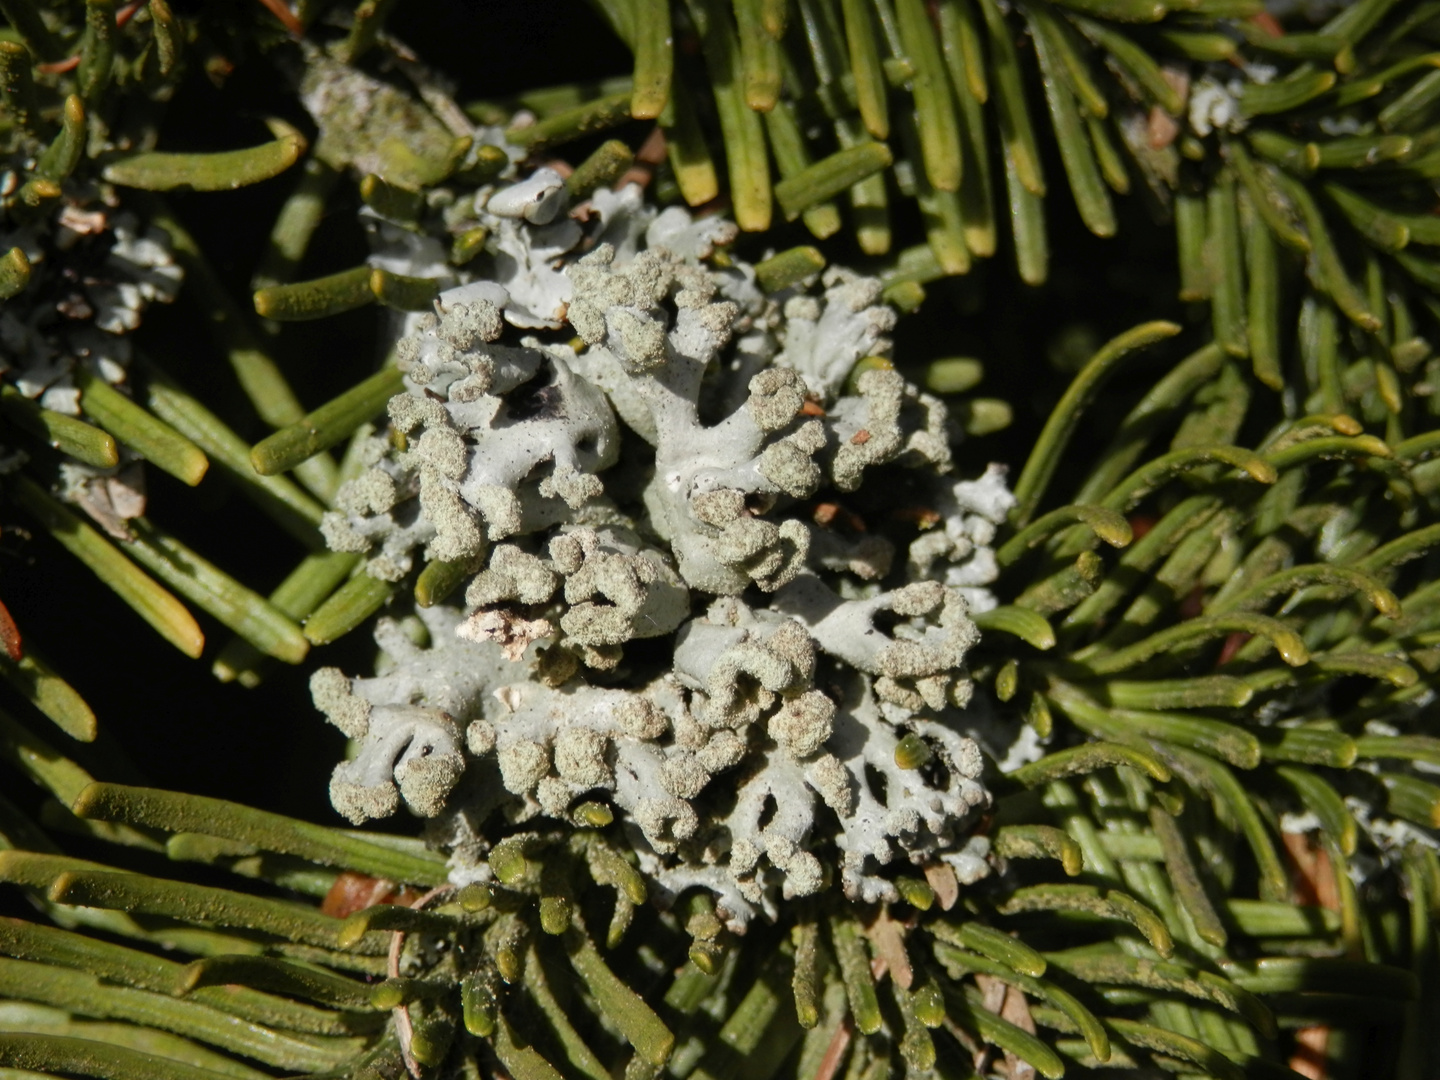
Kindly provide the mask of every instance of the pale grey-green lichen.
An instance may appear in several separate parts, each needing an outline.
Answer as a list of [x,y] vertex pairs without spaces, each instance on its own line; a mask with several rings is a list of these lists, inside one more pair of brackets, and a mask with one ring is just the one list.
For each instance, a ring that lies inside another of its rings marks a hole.
[[[173,302],[184,278],[165,231],[145,223],[131,209],[116,210],[119,200],[108,186],[67,177],[55,207],[43,216],[18,223],[0,222],[0,252],[18,246],[30,264],[30,284],[0,310],[0,378],[45,409],[80,417],[83,408],[75,371],[81,369],[128,394],[133,351],[130,333],[138,328],[149,304]],[[117,539],[131,539],[127,522],[145,513],[146,499],[143,465],[138,454],[122,443],[119,464],[109,468],[69,461],[62,463],[59,493]],[[12,168],[0,176],[0,189],[12,190],[20,174]]]
[[[997,573],[989,542],[1012,502],[1000,467],[975,480],[954,479],[947,409],[885,364],[859,360],[886,353],[894,317],[873,280],[839,269],[767,296],[748,263],[711,257],[736,234],[728,222],[647,208],[637,187],[596,195],[585,223],[568,215],[564,183],[543,170],[473,198],[473,211],[493,235],[473,279],[441,292],[434,314],[412,319],[397,351],[407,388],[389,404],[390,430],[370,442],[365,471],[345,486],[324,526],[332,547],[368,553],[370,574],[399,581],[421,557],[465,565],[464,607],[422,610],[427,648],[382,621],[383,675],[349,680],[332,668],[314,677],[315,702],[359,747],[331,783],[335,805],[356,823],[408,805],[453,846],[455,880],[485,878],[480,822],[497,811],[516,823],[540,815],[580,823],[576,807],[598,799],[612,805],[657,891],[710,888],[732,926],[826,885],[832,864],[847,895],[872,901],[897,897],[887,864],[946,862],[966,882],[984,872],[984,841],[969,834],[988,802],[979,747],[967,736],[965,655],[979,637],[968,611],[995,603],[983,588]],[[929,532],[896,522],[889,500],[862,495],[868,483],[903,488],[938,520]],[[860,493],[874,527],[840,505]],[[900,744],[925,746],[917,767]],[[543,333],[567,323],[575,338]]]
[[124,384],[133,353],[126,335],[137,328],[148,305],[174,301],[184,274],[175,260],[168,235],[156,227],[143,224],[134,212],[113,210],[95,185],[69,181],[63,199],[49,220],[29,222],[12,229],[0,225],[0,251],[19,246],[31,266],[31,281],[20,301],[6,304],[0,315],[0,371],[26,396],[55,411],[78,416],[80,395],[71,374],[78,363],[112,384]]

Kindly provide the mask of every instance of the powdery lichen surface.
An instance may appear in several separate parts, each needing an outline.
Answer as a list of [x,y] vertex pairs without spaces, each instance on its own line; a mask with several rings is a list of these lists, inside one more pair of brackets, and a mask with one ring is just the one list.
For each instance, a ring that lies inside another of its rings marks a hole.
[[429,314],[412,320],[396,351],[408,388],[389,403],[390,429],[368,444],[365,470],[344,487],[323,528],[332,548],[366,553],[370,575],[399,582],[425,560],[462,564],[464,607],[434,606],[408,622],[381,621],[382,674],[354,679],[327,667],[311,682],[317,706],[357,744],[356,755],[336,768],[330,792],[338,810],[357,824],[407,806],[449,839],[457,880],[484,876],[482,824],[487,817],[575,819],[577,807],[599,801],[612,807],[659,891],[710,888],[736,928],[780,899],[821,890],[835,865],[847,896],[872,901],[897,897],[887,864],[946,862],[963,882],[984,874],[985,841],[969,831],[990,797],[980,782],[983,755],[967,732],[965,654],[979,637],[969,611],[993,606],[993,533],[1012,503],[1001,467],[971,481],[954,477],[947,409],[883,361],[894,320],[876,281],[839,269],[767,296],[750,265],[714,255],[736,235],[728,222],[646,207],[637,186],[595,195],[585,224],[570,214],[563,180],[544,169],[445,210],[451,228],[486,226],[491,241]]

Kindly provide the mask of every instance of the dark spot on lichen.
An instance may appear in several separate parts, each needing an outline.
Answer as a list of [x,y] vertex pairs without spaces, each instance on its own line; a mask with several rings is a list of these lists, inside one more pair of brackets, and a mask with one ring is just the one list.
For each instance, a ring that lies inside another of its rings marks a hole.
[[531,379],[517,387],[506,396],[506,415],[512,422],[564,419],[563,398],[561,390],[553,381],[553,371],[548,364],[544,364]]

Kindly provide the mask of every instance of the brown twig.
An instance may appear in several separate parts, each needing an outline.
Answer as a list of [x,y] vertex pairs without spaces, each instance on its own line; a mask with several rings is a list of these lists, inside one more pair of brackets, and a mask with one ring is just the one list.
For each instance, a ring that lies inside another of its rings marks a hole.
[[[406,1003],[392,1009],[392,1015],[395,1021],[397,1038],[407,1071],[414,1080],[421,1080],[421,1068],[411,1051],[413,1036],[413,1026]],[[393,931],[387,959],[387,976],[395,980],[400,977],[399,962],[406,936],[405,931]],[[452,893],[456,889],[454,885],[447,884],[434,888],[423,894],[407,906],[420,911],[436,898]]]
[[843,1061],[851,1039],[853,1028],[852,1018],[847,1014],[835,1031],[822,1059],[817,1068],[812,1080],[832,1080]]
[[[1313,841],[1309,834],[1282,833],[1283,848],[1293,871],[1291,878],[1291,900],[1297,904],[1314,905],[1337,912],[1341,908],[1337,871],[1325,847]],[[1310,1080],[1328,1080],[1327,1060],[1330,1026],[1322,1024],[1298,1028],[1294,1033],[1294,1047],[1288,1064],[1290,1069]]]
[[304,36],[304,26],[283,0],[258,0],[261,4],[277,18],[294,38],[298,39]]
[[666,159],[666,141],[662,129],[657,125],[650,133],[635,154],[632,164],[614,185],[616,190],[623,189],[628,183],[635,183],[644,188],[651,182],[656,167]]
[[[82,56],[78,53],[59,61],[38,64],[37,68],[40,72],[53,74],[69,72],[77,68]],[[135,0],[116,13],[116,30],[123,28],[144,5],[142,0]]]
[[19,662],[23,657],[22,638],[18,627],[3,602],[0,602],[0,647],[12,662]]

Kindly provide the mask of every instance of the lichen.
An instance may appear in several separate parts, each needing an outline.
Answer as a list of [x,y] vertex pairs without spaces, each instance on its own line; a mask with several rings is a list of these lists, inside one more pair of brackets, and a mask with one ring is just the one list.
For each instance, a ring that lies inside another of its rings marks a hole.
[[[741,259],[713,257],[736,236],[729,222],[648,208],[635,187],[596,196],[586,224],[567,214],[568,192],[558,174],[543,169],[504,187],[480,190],[471,204],[493,239],[461,284],[441,292],[433,313],[415,319],[395,350],[406,389],[389,403],[389,429],[370,440],[363,472],[343,487],[323,527],[332,548],[366,553],[371,576],[399,581],[420,557],[466,567],[464,607],[421,610],[432,644],[420,649],[387,621],[378,634],[389,668],[373,680],[323,671],[313,684],[317,705],[358,744],[357,756],[337,768],[330,792],[337,809],[357,823],[407,806],[449,835],[476,835],[486,814],[575,820],[576,808],[600,799],[616,810],[656,891],[672,895],[698,884],[716,893],[732,926],[827,885],[832,858],[845,894],[868,901],[897,899],[889,865],[946,863],[966,882],[984,870],[969,831],[989,803],[978,745],[964,733],[971,686],[963,662],[979,634],[968,612],[995,605],[983,587],[998,571],[988,543],[1012,502],[998,466],[975,481],[954,478],[948,411],[884,360],[894,319],[875,281],[839,268],[767,296]],[[852,512],[838,528],[836,501],[899,480],[929,506],[929,532],[881,510],[872,530]],[[456,851],[457,880],[475,875],[474,852]],[[534,333],[565,324],[570,340]]]
[[[24,252],[31,271],[28,287],[0,310],[0,379],[46,410],[79,418],[83,411],[76,371],[81,369],[128,394],[134,350],[128,335],[140,327],[143,314],[151,304],[173,302],[184,278],[165,231],[143,222],[133,210],[120,209],[113,189],[68,178],[59,188],[61,194],[37,214],[15,215],[13,207],[0,221],[0,253],[15,246]],[[145,513],[146,500],[143,468],[139,454],[123,444],[118,447],[119,463],[109,468],[68,460],[62,464],[59,492],[115,538],[130,539],[127,522]]]
[[48,220],[28,222],[11,229],[0,226],[0,250],[20,247],[31,266],[31,282],[21,303],[9,303],[0,314],[0,369],[22,394],[59,413],[79,415],[79,394],[71,374],[78,363],[112,384],[124,384],[133,351],[127,334],[137,328],[148,305],[173,301],[184,277],[163,230],[143,224],[134,212],[113,210],[93,184],[70,184]]

